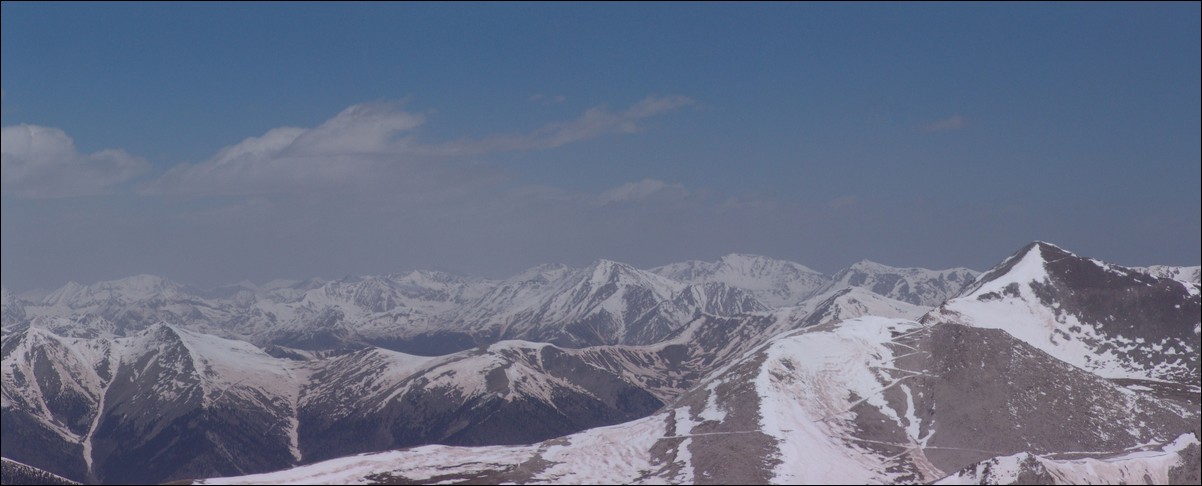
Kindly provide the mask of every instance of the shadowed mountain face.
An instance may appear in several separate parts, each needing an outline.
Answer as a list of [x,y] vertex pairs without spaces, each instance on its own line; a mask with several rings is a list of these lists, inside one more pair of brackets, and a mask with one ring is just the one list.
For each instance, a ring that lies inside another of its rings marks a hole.
[[[286,424],[291,411],[286,379],[259,367],[271,359],[248,343],[223,340],[159,325],[121,340],[91,340],[60,337],[33,327],[6,338],[4,360],[4,455],[73,479],[126,483],[151,482],[223,471],[235,473],[290,464]],[[20,424],[32,424],[42,437],[70,445],[67,451],[32,442]],[[25,376],[37,376],[42,383],[22,382]]]
[[661,407],[661,400],[616,372],[593,365],[572,353],[544,344],[509,342],[438,358],[419,357],[378,349],[365,349],[323,359],[299,360],[272,357],[253,345],[159,325],[130,337],[108,340],[66,338],[32,327],[5,338],[3,455],[77,480],[117,483],[153,483],[179,479],[272,470],[341,455],[432,443],[479,445],[528,443],[646,416]]
[[28,329],[5,337],[2,345],[3,401],[0,449],[4,457],[50,470],[60,475],[83,480],[88,478],[88,467],[84,459],[84,449],[80,444],[92,422],[99,402],[104,397],[97,391],[111,375],[106,365],[107,343],[93,343],[65,338],[37,329]]
[[292,462],[289,438],[295,387],[287,386],[288,373],[271,369],[271,358],[249,344],[215,339],[158,325],[131,339],[117,344],[123,348],[115,374],[105,390],[103,406],[91,437],[95,477],[106,482],[143,483],[191,477],[213,470],[264,470]]
[[73,485],[79,483],[31,466],[4,458],[0,462],[0,483],[11,485]]
[[307,461],[422,444],[483,445],[532,443],[593,427],[627,421],[651,414],[663,404],[652,394],[608,370],[591,365],[567,351],[548,345],[505,341],[489,347],[439,358],[421,358],[380,350],[365,350],[338,358],[317,368],[303,391],[299,418],[301,451]]

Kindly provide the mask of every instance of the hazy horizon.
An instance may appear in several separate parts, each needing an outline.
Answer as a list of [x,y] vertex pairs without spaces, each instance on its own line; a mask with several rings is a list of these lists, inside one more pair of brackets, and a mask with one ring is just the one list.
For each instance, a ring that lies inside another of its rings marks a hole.
[[[236,285],[248,282],[261,287],[274,281],[290,281],[299,282],[314,278],[324,281],[332,281],[349,278],[391,275],[401,275],[418,271],[436,271],[464,277],[475,277],[493,280],[503,280],[518,275],[523,271],[542,265],[554,265],[561,264],[576,268],[586,267],[604,258],[596,258],[585,263],[573,265],[560,262],[545,262],[520,269],[511,273],[486,275],[462,272],[444,268],[413,268],[367,274],[288,276],[278,277],[262,280],[243,279],[238,281],[216,282],[201,284],[179,280],[168,276],[143,273],[93,281],[81,281],[71,280],[49,287],[13,287],[4,282],[4,287],[17,294],[52,292],[71,282],[84,285],[135,277],[141,275],[149,275],[165,279],[180,284],[203,290],[210,290],[224,286]],[[862,261],[867,261],[897,268],[917,268],[913,266],[897,265],[864,258],[830,270],[822,270],[802,262],[794,262],[829,276]],[[983,273],[999,264],[1012,255],[1008,254],[999,258],[993,263],[983,267],[975,268],[962,265],[927,269],[938,271],[964,268]],[[738,252],[733,252],[710,259],[700,259],[705,262],[715,262],[727,256],[739,254],[770,258],[786,261],[792,261],[764,255],[755,255]],[[665,262],[647,266],[631,265],[643,270],[647,270],[671,264],[698,260],[694,259]],[[1133,265],[1126,265],[1121,262],[1108,262],[1126,266],[1143,267],[1163,264]],[[1171,265],[1189,267],[1199,265]]]
[[14,292],[150,274],[202,288],[237,282],[388,274],[423,268],[499,279],[543,262],[582,266],[602,257],[643,268],[742,252],[793,261],[828,274],[864,259],[898,267],[987,269],[1032,240],[1046,240],[1081,255],[1129,266],[1200,264],[1202,243],[1202,9],[1199,4],[899,5],[769,4],[627,5],[2,4],[3,172],[0,278]]

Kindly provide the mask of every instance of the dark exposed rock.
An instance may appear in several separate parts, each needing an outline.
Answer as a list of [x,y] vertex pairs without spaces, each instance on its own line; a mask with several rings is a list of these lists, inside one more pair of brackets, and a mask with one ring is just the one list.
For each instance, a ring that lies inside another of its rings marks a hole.
[[0,485],[72,485],[81,483],[73,481],[37,468],[4,458],[0,463]]
[[[82,458],[82,449],[80,445],[63,439],[32,419],[29,415],[6,408],[0,411],[0,421],[3,425],[0,429],[0,455],[43,470],[49,471],[72,480],[84,482],[88,480],[87,468]],[[26,484],[20,481],[9,484]]]

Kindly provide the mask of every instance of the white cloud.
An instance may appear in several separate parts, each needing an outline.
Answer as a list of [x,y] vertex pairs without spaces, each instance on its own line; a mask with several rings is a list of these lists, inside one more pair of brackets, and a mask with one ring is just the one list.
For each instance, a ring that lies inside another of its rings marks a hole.
[[682,184],[668,184],[656,179],[645,179],[637,182],[629,182],[607,190],[601,193],[596,199],[601,204],[635,202],[652,199],[659,200],[678,200],[689,196],[689,192]]
[[695,101],[685,96],[671,95],[667,96],[650,96],[619,112],[613,112],[603,107],[590,108],[574,120],[547,124],[529,133],[500,135],[477,140],[463,140],[446,144],[435,148],[440,153],[452,155],[465,155],[496,152],[532,150],[553,148],[614,133],[634,133],[640,130],[639,120],[675,111],[685,107],[697,105]]
[[211,158],[198,164],[180,164],[144,188],[147,193],[172,194],[242,195],[299,192],[336,188],[359,190],[369,187],[397,192],[441,194],[474,189],[486,181],[500,179],[499,168],[470,164],[459,157],[507,151],[546,149],[598,137],[610,133],[631,133],[638,130],[637,121],[695,104],[694,100],[681,96],[657,97],[653,95],[616,114],[601,107],[591,108],[574,120],[548,124],[527,134],[505,135],[431,145],[418,140],[417,131],[425,121],[424,116],[406,111],[396,103],[376,103],[351,106],[329,120],[312,129],[282,127],[223,149]]
[[58,128],[22,124],[2,128],[2,141],[0,151],[2,162],[2,187],[4,196],[31,198],[51,198],[96,195],[110,192],[117,185],[145,172],[149,167],[146,161],[122,150],[108,149],[89,154],[79,154],[71,137]]
[[967,126],[967,119],[959,114],[955,114],[947,118],[935,121],[921,126],[920,131],[927,133],[945,131],[951,131],[961,129]]
[[211,158],[198,164],[180,164],[147,186],[145,191],[153,193],[229,195],[292,192],[341,186],[354,188],[373,181],[373,177],[402,165],[414,154],[411,132],[424,122],[424,116],[404,111],[399,105],[389,103],[358,104],[347,108],[334,117],[311,129],[288,127],[276,128],[259,137],[252,137],[232,146],[224,148]]

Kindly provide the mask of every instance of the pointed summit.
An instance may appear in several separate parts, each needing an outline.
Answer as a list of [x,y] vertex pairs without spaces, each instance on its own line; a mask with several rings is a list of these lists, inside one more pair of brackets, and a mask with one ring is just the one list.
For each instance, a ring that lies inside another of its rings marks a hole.
[[633,285],[645,287],[660,298],[668,298],[681,289],[683,285],[673,280],[651,272],[638,269],[628,264],[606,259],[599,259],[584,270],[583,274],[588,275],[587,282],[594,289],[610,284],[619,285]]
[[1075,254],[1050,243],[1036,241],[1025,246],[981,276],[978,282],[923,318],[925,322],[954,322],[978,327],[999,328],[1073,365],[1107,378],[1126,378],[1197,383],[1199,375],[1197,325],[1201,316],[1198,285],[1152,276],[1140,271]]
[[108,281],[103,281],[88,285],[82,285],[74,282],[70,282],[45,297],[42,302],[43,305],[60,306],[77,309],[114,303],[129,303],[154,300],[173,300],[189,298],[184,286],[157,276],[140,274],[134,276]]
[[1005,278],[1009,282],[1019,278],[1028,280],[1044,278],[1043,264],[1047,261],[1043,255],[1043,248],[1047,245],[1051,250],[1060,248],[1037,241],[1025,245],[1013,254],[978,277],[975,282],[961,290],[955,297],[971,294],[1001,278]]

